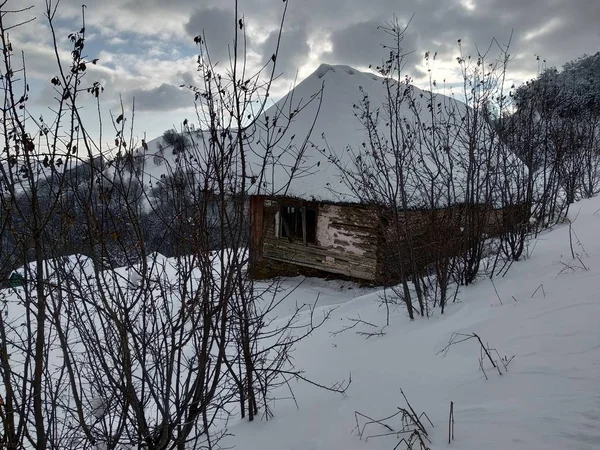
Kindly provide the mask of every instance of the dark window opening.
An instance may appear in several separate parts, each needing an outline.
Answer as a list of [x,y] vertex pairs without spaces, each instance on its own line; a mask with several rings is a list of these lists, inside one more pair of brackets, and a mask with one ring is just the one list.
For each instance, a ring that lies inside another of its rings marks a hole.
[[306,242],[316,244],[317,242],[316,231],[317,217],[316,210],[309,209],[305,209],[306,215]]
[[295,241],[306,243],[316,244],[316,232],[317,214],[316,210],[303,207],[282,205],[280,209],[280,237],[288,239],[290,242]]

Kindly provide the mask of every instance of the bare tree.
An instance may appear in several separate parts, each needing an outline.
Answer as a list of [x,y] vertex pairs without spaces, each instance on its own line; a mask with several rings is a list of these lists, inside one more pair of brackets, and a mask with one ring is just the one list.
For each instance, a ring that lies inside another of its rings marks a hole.
[[[83,94],[96,101],[100,121],[102,85],[84,79],[88,65],[96,63],[85,56],[85,23],[69,36],[73,49],[69,66],[61,65],[54,25],[56,6],[48,0],[46,12],[56,49],[58,74],[51,81],[57,95],[57,115],[51,125],[33,121],[27,113],[27,86],[24,67],[15,69],[5,19],[10,12],[3,9],[0,24],[3,39],[5,104],[3,109],[2,206],[12,213],[1,217],[2,243],[13,247],[11,265],[21,260],[24,285],[2,293],[10,312],[0,319],[3,348],[0,363],[3,429],[2,437],[9,448],[121,448],[125,446],[153,449],[200,447],[213,448],[226,431],[228,417],[236,411],[252,420],[260,410],[270,417],[274,389],[296,379],[342,394],[350,381],[327,385],[313,381],[289,358],[293,346],[327,320],[328,314],[316,318],[314,306],[301,305],[285,324],[272,322],[272,312],[282,300],[278,281],[256,285],[247,272],[249,234],[248,195],[259,193],[274,147],[294,149],[298,173],[303,170],[300,161],[309,136],[296,145],[272,130],[286,129],[292,116],[302,105],[291,106],[288,116],[282,108],[277,117],[265,118],[271,85],[276,76],[277,48],[264,66],[252,73],[246,59],[245,30],[236,2],[230,65],[220,74],[203,37],[195,38],[203,56],[199,59],[200,87],[193,87],[201,132],[184,124],[182,135],[190,145],[164,164],[167,176],[159,181],[147,178],[144,153],[135,152],[135,104],[129,113],[123,104],[111,117],[115,144],[92,140],[79,113],[79,99]],[[166,258],[152,250],[154,242],[171,242],[172,258]],[[288,9],[284,4],[280,32]],[[74,248],[86,255],[72,255]]]

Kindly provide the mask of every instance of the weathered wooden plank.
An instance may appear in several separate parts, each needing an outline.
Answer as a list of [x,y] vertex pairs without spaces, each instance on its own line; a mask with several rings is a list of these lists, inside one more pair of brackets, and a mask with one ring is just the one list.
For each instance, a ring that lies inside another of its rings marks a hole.
[[366,267],[375,267],[376,263],[375,259],[365,259],[361,260],[341,258],[341,257],[336,258],[332,256],[325,257],[310,253],[303,253],[291,254],[280,250],[272,249],[265,253],[264,258],[277,258],[291,263],[295,263],[301,261],[318,263],[333,266]]
[[262,257],[264,230],[264,213],[263,209],[264,197],[254,196],[250,198],[249,209],[251,227],[250,246],[250,254],[249,269],[252,274],[257,271]]
[[[360,267],[355,268],[329,265],[317,262],[293,261],[293,264],[314,269],[320,270],[331,273],[335,273],[344,275],[355,278],[367,280],[375,280],[376,276],[375,268],[371,271],[364,270],[364,268]],[[290,263],[289,259],[276,257],[270,257],[269,259],[286,263]]]
[[299,247],[294,245],[290,246],[273,245],[270,243],[265,243],[263,252],[280,252],[291,255],[300,255],[304,254],[317,256],[323,258],[331,256],[343,260],[363,261],[373,260],[373,261],[377,259],[375,253],[360,256],[353,253],[350,253],[331,248],[325,249],[314,246]]
[[361,234],[348,232],[344,230],[337,230],[333,229],[332,232],[333,237],[338,239],[342,238],[355,239],[359,239],[363,244],[372,243],[376,243],[378,238],[377,234],[374,233],[370,234]]
[[[325,205],[319,209],[319,213],[317,225],[317,242],[321,247],[329,249],[343,249],[344,252],[360,256],[370,252],[376,258],[378,240],[375,229],[361,226],[357,226],[342,217],[346,209],[355,209],[351,206],[329,205]],[[346,214],[346,218],[356,217],[356,220],[363,220],[359,214]]]
[[333,213],[331,213],[333,225],[348,226],[353,226],[359,229],[376,229],[378,221],[376,218],[366,218],[358,216],[348,216],[344,217],[336,215]]
[[306,228],[307,224],[306,217],[306,207],[302,207],[301,212],[302,222],[302,226],[303,242],[306,247],[307,244],[307,230]]
[[375,251],[367,255],[358,256],[354,254],[344,252],[334,249],[328,248],[326,249],[314,246],[299,246],[292,243],[286,243],[283,245],[275,245],[270,242],[265,242],[263,252],[265,256],[276,253],[288,254],[291,260],[299,255],[311,255],[316,256],[322,259],[328,257],[332,257],[341,260],[347,260],[345,261],[355,260],[358,264],[363,263],[368,264],[371,260],[374,264],[377,258]]
[[[355,257],[367,257],[371,254],[375,255],[377,252],[377,246],[373,245],[361,245],[362,252],[359,254],[355,251],[348,251],[348,245],[342,243],[341,245],[335,244],[325,247],[313,244],[309,244],[305,246],[299,242],[290,242],[287,240],[265,236],[264,241],[265,245],[269,245],[291,251],[299,252],[308,251],[317,252],[321,254],[326,255],[332,252],[337,252],[344,254],[351,255]],[[355,246],[357,244],[351,244]]]
[[348,223],[333,222],[333,221],[329,223],[330,228],[339,232],[347,233],[353,235],[361,237],[365,237],[374,236],[378,232],[378,228],[372,227],[364,227]]

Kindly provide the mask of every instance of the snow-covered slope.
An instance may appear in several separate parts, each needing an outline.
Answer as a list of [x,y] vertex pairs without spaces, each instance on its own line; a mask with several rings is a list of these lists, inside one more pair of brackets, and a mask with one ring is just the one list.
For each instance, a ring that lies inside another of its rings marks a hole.
[[[398,176],[392,168],[396,164],[389,152],[384,156],[388,163],[382,163],[369,154],[368,133],[359,119],[362,102],[367,98],[372,112],[379,110],[378,134],[389,140],[385,107],[388,100],[386,83],[382,77],[346,66],[322,64],[317,70],[301,82],[257,119],[257,128],[247,131],[250,136],[245,155],[248,172],[256,182],[249,189],[251,193],[292,196],[310,200],[360,202],[355,187],[368,179],[390,179],[393,185]],[[403,177],[411,206],[421,207],[425,198],[437,198],[438,206],[464,198],[467,154],[463,126],[460,118],[467,106],[453,98],[435,93],[436,136],[434,145],[431,128],[430,94],[413,86],[410,91],[411,102],[405,97],[397,114],[411,127],[411,132],[419,135],[405,164]],[[134,150],[132,159],[122,163],[135,169],[146,190],[178,170],[194,169],[199,178],[205,170],[206,160],[215,157],[207,155],[208,132],[188,130],[182,136],[189,142],[188,151],[177,153],[161,136]],[[504,162],[517,160],[509,153],[488,155],[479,160],[482,167],[497,166]],[[478,175],[480,183],[502,184],[502,179],[493,177],[487,170]],[[343,175],[346,169],[353,173],[369,173],[360,182]],[[52,172],[40,162],[37,167],[38,177],[47,177]],[[106,162],[105,176],[112,177],[117,162]],[[448,198],[448,184],[453,184],[454,198]],[[234,155],[233,161],[241,162],[239,155]],[[74,160],[69,165],[74,169],[78,162]],[[439,143],[448,138],[446,148]],[[516,168],[518,173],[523,166],[519,163]],[[234,140],[236,131],[231,129]]]
[[[571,205],[572,226],[564,225],[544,233],[530,243],[531,257],[514,264],[506,276],[490,282],[486,277],[460,291],[457,302],[450,304],[442,317],[436,307],[432,317],[409,321],[403,306],[391,309],[390,323],[386,327],[386,310],[381,305],[382,290],[364,289],[348,282],[307,279],[298,287],[299,279],[285,280],[279,294],[282,300],[274,313],[272,326],[287,322],[298,305],[320,300],[314,317],[331,310],[330,319],[310,337],[298,343],[292,355],[294,363],[310,379],[327,386],[351,376],[352,382],[345,396],[327,392],[303,382],[290,381],[298,408],[285,385],[273,393],[273,420],[249,423],[232,413],[222,447],[249,450],[392,450],[400,441],[396,435],[361,440],[356,434],[355,410],[374,419],[386,418],[406,406],[399,389],[403,390],[417,412],[425,412],[435,426],[427,426],[432,450],[447,448],[466,450],[562,449],[593,450],[600,448],[600,297],[597,292],[600,279],[600,197]],[[439,353],[455,333],[476,333],[502,357],[514,358],[501,376],[484,358],[485,375],[479,368],[480,351],[475,340],[453,345],[445,356]],[[156,291],[155,300],[175,310],[182,302],[168,278],[178,269],[174,261],[157,255],[155,269],[164,276],[165,290]],[[57,263],[65,266],[76,282],[91,268],[87,258],[75,255],[47,262],[50,273]],[[19,288],[3,290],[1,295],[10,317],[20,326],[24,304],[17,296]],[[108,284],[134,287],[138,282],[134,267],[118,269]],[[455,441],[447,445],[448,405],[453,401],[455,414]],[[363,437],[390,431],[375,425],[369,427]],[[400,430],[400,416],[384,421],[392,430]],[[49,358],[60,367],[62,359],[55,353]],[[13,336],[23,331],[17,326],[10,329]],[[49,289],[54,289],[54,275],[49,276]],[[369,338],[360,333],[383,332]],[[309,321],[305,314],[297,324]]]
[[[222,443],[246,450],[392,450],[400,440],[395,435],[361,441],[354,430],[356,411],[378,420],[397,412],[397,407],[406,407],[400,392],[401,387],[416,411],[427,413],[436,427],[429,426],[432,449],[452,448],[464,450],[567,449],[591,450],[600,449],[600,324],[600,241],[597,236],[600,228],[600,197],[572,205],[573,231],[573,249],[582,260],[572,258],[569,240],[569,227],[565,225],[543,234],[530,245],[535,248],[529,260],[514,264],[506,277],[493,279],[499,295],[487,278],[460,291],[458,302],[449,306],[446,314],[409,322],[403,309],[395,310],[384,336],[367,339],[356,332],[375,330],[367,326],[354,328],[336,336],[332,335],[358,317],[381,328],[385,323],[385,309],[379,306],[379,292],[365,293],[335,285],[328,287],[320,281],[314,287],[309,280],[289,299],[306,301],[318,291],[328,292],[330,303],[345,303],[332,313],[332,319],[312,337],[300,343],[294,354],[295,363],[306,370],[305,376],[327,385],[352,375],[352,383],[345,398],[302,383],[292,383],[299,408],[290,399],[275,402],[275,419],[258,423],[230,421],[228,431],[234,435]],[[503,376],[486,364],[487,381],[479,367],[479,348],[474,340],[451,346],[445,357],[439,353],[455,333],[476,333],[502,356],[514,357]],[[453,400],[455,414],[455,441],[447,445],[449,404]],[[389,432],[385,428],[375,425],[368,427],[365,436]],[[398,416],[385,422],[395,430],[401,429]],[[283,388],[276,396],[289,398],[289,392]]]

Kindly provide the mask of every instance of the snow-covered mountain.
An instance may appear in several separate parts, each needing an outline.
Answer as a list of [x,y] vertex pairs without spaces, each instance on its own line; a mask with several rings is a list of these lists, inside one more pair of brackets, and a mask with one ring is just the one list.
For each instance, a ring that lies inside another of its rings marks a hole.
[[[264,179],[266,184],[261,187],[264,192],[287,195],[316,200],[351,201],[355,200],[350,189],[343,183],[338,166],[331,162],[332,157],[338,158],[343,166],[351,165],[351,154],[348,148],[358,151],[367,138],[367,132],[356,116],[356,107],[366,93],[374,106],[382,106],[386,100],[386,93],[382,78],[371,73],[362,72],[348,66],[322,64],[317,70],[304,80],[265,113],[270,118],[281,112],[285,115],[299,107],[300,111],[289,120],[289,126],[279,146],[273,150]],[[252,169],[254,173],[259,173],[262,162],[261,155],[253,161]],[[298,167],[291,182],[288,186],[291,169],[294,165]],[[310,132],[310,140],[302,150],[304,139]],[[288,124],[284,117],[278,124],[284,128]],[[300,156],[299,164],[296,160]],[[288,145],[292,148],[283,148]]]

